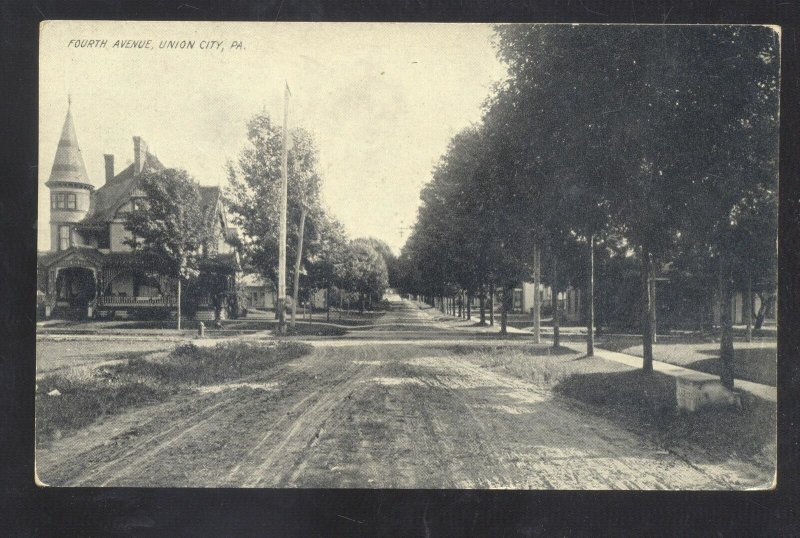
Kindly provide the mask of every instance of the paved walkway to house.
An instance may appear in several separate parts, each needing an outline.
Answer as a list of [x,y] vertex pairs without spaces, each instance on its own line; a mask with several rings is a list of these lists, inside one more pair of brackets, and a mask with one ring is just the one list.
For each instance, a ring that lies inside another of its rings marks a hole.
[[[718,376],[683,367],[659,361],[653,360],[653,369],[658,372],[675,377],[691,377],[694,379],[719,379]],[[734,387],[740,389],[766,400],[773,402],[777,402],[777,388],[771,386],[738,379],[736,379]],[[641,368],[642,364],[642,358],[637,356],[595,348],[594,355],[601,358],[628,365],[635,368]]]

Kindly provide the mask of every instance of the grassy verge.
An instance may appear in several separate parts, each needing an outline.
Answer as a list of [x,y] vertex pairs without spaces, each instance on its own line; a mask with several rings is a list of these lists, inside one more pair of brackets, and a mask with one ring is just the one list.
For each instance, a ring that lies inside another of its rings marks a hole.
[[675,378],[656,372],[646,374],[623,365],[598,358],[587,358],[565,350],[554,352],[545,346],[532,346],[483,348],[458,345],[453,351],[484,367],[500,371],[550,389],[556,393],[582,403],[592,412],[650,439],[658,445],[667,449],[700,448],[711,461],[723,461],[732,456],[746,459],[766,469],[774,469],[774,458],[777,411],[776,404],[742,393],[742,408],[704,409],[691,414],[677,413]]
[[207,349],[188,344],[177,347],[162,361],[152,361],[139,357],[132,358],[123,363],[71,375],[55,374],[45,376],[37,382],[36,397],[36,424],[37,444],[43,444],[84,427],[105,416],[117,414],[125,410],[165,400],[187,386],[212,384],[235,379],[269,369],[279,364],[308,354],[312,348],[306,344],[295,342],[281,342],[277,344],[249,343],[224,343]]
[[[721,367],[719,356],[719,342],[708,336],[660,337],[658,343],[653,346],[654,359],[660,361],[715,375],[720,375]],[[747,343],[740,341],[734,342],[734,369],[736,378],[772,386],[776,386],[777,378],[777,350],[773,339],[765,339]],[[642,353],[641,337],[622,336],[615,335],[599,337],[597,347],[641,357]]]
[[667,449],[680,448],[688,444],[702,448],[713,461],[723,461],[732,456],[747,459],[767,469],[773,469],[777,413],[776,405],[745,393],[741,395],[743,408],[706,408],[690,414],[676,414],[675,389],[676,380],[672,377],[656,372],[647,374],[638,369],[622,372],[573,375],[563,380],[554,388],[555,392],[583,402],[603,416],[650,437]]

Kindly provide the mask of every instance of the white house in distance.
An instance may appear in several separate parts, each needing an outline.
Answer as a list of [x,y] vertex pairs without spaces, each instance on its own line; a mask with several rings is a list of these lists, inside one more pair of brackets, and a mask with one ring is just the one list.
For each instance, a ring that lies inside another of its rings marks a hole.
[[249,273],[242,276],[239,286],[243,297],[243,307],[249,309],[266,310],[270,310],[274,309],[277,302],[277,293],[271,282],[258,274]]

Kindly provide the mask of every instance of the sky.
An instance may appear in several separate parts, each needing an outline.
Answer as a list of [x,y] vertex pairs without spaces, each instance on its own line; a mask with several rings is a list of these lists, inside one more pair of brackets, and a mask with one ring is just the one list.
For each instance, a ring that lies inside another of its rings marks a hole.
[[[506,77],[505,69],[494,54],[491,25],[471,24],[249,23],[172,23],[89,21],[58,21],[43,23],[40,39],[39,250],[48,250],[49,195],[46,186],[67,108],[68,96],[82,153],[91,182],[99,188],[104,180],[103,153],[114,154],[116,172],[134,160],[132,136],[140,135],[165,166],[184,168],[202,185],[226,185],[225,162],[236,158],[246,141],[246,120],[264,109],[277,120],[282,118],[284,80],[291,88],[289,123],[313,132],[319,149],[324,201],[352,237],[377,236],[398,252],[415,220],[421,186],[430,180],[432,167],[445,151],[452,136],[481,117],[481,106],[493,83]],[[116,41],[150,41],[149,48],[114,48]],[[162,41],[194,41],[194,48],[161,48]]]

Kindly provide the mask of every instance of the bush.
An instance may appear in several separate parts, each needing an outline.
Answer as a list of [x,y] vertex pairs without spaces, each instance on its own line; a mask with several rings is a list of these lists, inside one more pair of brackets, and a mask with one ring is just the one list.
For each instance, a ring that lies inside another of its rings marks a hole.
[[166,361],[158,362],[141,359],[133,359],[124,364],[113,367],[112,371],[121,375],[136,376],[154,380],[160,383],[205,385],[242,377],[300,357],[309,353],[312,349],[310,345],[298,342],[281,342],[274,344],[231,342],[217,345],[213,347],[199,347],[191,343],[180,345],[171,353]]

